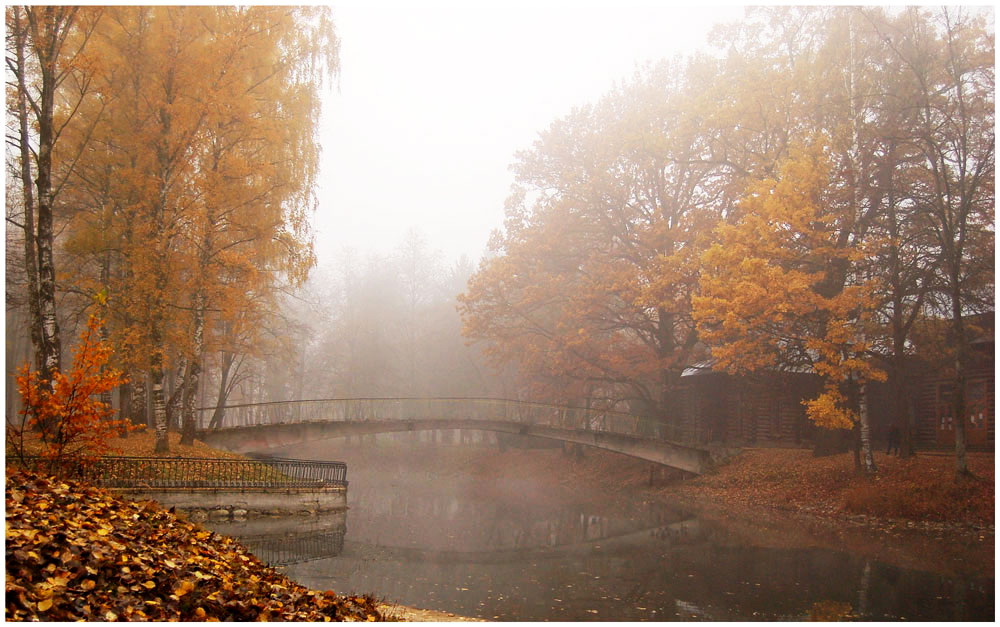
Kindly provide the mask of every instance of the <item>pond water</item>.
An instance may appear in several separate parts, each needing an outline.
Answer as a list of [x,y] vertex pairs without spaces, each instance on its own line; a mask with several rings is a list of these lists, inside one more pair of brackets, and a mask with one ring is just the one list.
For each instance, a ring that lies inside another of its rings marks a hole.
[[306,587],[370,594],[395,603],[488,619],[516,621],[557,620],[768,620],[858,617],[871,620],[994,620],[994,580],[989,578],[957,578],[903,569],[847,553],[815,548],[776,549],[745,545],[716,523],[711,524],[681,510],[648,503],[628,508],[552,505],[535,489],[504,496],[463,481],[453,486],[447,479],[372,472],[351,466],[348,513],[214,525],[218,531],[243,538],[250,548]]

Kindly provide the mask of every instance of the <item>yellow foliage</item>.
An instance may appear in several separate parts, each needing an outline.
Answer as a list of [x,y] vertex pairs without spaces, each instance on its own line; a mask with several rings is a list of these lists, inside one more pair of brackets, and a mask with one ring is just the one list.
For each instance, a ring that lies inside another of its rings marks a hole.
[[851,376],[859,381],[884,380],[885,376],[867,356],[868,346],[862,330],[874,308],[870,285],[843,285],[847,277],[835,274],[852,260],[852,249],[843,246],[837,225],[850,222],[837,216],[838,204],[828,196],[830,169],[821,140],[810,145],[793,147],[776,176],[749,183],[732,222],[716,227],[717,240],[702,256],[701,293],[692,298],[693,313],[701,338],[710,345],[718,367],[731,372],[747,372],[789,364],[808,364],[829,382],[825,393],[806,403],[808,416],[818,425],[829,428],[849,428],[856,419],[837,387]]
[[855,412],[845,407],[846,399],[836,387],[829,385],[817,398],[804,401],[807,416],[818,426],[828,429],[851,429],[859,417]]

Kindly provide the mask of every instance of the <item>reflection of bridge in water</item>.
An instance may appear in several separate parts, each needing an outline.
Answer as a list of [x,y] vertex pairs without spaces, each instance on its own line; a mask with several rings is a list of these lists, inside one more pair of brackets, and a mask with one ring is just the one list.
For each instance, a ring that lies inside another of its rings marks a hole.
[[643,546],[653,537],[669,545],[689,544],[701,538],[701,528],[697,519],[693,518],[655,527],[563,544],[471,551],[436,549],[427,549],[360,542],[350,542],[345,545],[345,526],[293,533],[288,532],[251,535],[242,535],[228,531],[221,531],[233,536],[256,556],[271,566],[284,566],[337,557],[346,551],[354,558],[405,562],[458,563],[502,563],[553,558],[575,553],[589,553],[600,549],[621,550],[630,546]]
[[661,421],[648,417],[604,409],[580,408],[498,399],[454,398],[400,398],[384,399],[366,398],[291,401],[235,405],[222,408],[220,421],[208,429],[216,408],[201,408],[199,437],[211,445],[239,452],[264,451],[268,449],[345,436],[411,431],[461,429],[473,429],[548,438],[605,449],[696,473],[705,472],[713,457],[707,448],[674,440]]
[[483,564],[528,561],[556,558],[575,553],[589,554],[597,550],[622,550],[631,546],[646,546],[651,538],[656,538],[668,545],[688,544],[701,538],[701,526],[696,518],[670,524],[571,543],[490,550],[470,551],[405,547],[356,542],[348,542],[345,551],[363,559],[376,559],[407,562],[425,562],[450,564],[465,563]]

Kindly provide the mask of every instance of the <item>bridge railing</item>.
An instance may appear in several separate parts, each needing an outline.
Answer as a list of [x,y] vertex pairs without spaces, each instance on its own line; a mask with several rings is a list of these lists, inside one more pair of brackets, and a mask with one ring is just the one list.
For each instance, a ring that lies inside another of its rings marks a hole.
[[60,468],[53,469],[51,460],[26,456],[23,463],[29,468],[37,468],[80,479],[101,487],[135,489],[185,489],[194,488],[239,489],[314,488],[347,486],[347,468],[345,463],[282,459],[253,460],[239,459],[130,457],[103,457],[85,465],[66,460]]
[[[322,399],[229,405],[224,408],[224,417],[221,427],[237,427],[276,424],[291,424],[307,422],[327,422],[446,419],[503,421],[580,430],[601,431],[636,436],[673,439],[674,434],[666,431],[662,422],[651,418],[611,410],[579,408],[505,399],[477,398],[358,398],[354,399]],[[207,429],[216,407],[199,409],[199,427]]]

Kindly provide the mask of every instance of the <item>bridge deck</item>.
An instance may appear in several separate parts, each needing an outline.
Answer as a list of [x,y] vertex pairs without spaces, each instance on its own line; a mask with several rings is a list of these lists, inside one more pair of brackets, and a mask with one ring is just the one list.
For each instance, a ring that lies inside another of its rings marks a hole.
[[241,452],[258,451],[310,441],[361,434],[440,429],[475,429],[535,436],[594,446],[697,473],[704,472],[710,461],[709,451],[704,447],[672,441],[661,421],[647,417],[603,409],[579,408],[497,399],[443,398],[368,398],[313,400],[234,405],[222,409],[207,408],[201,409],[201,437],[215,445]]

